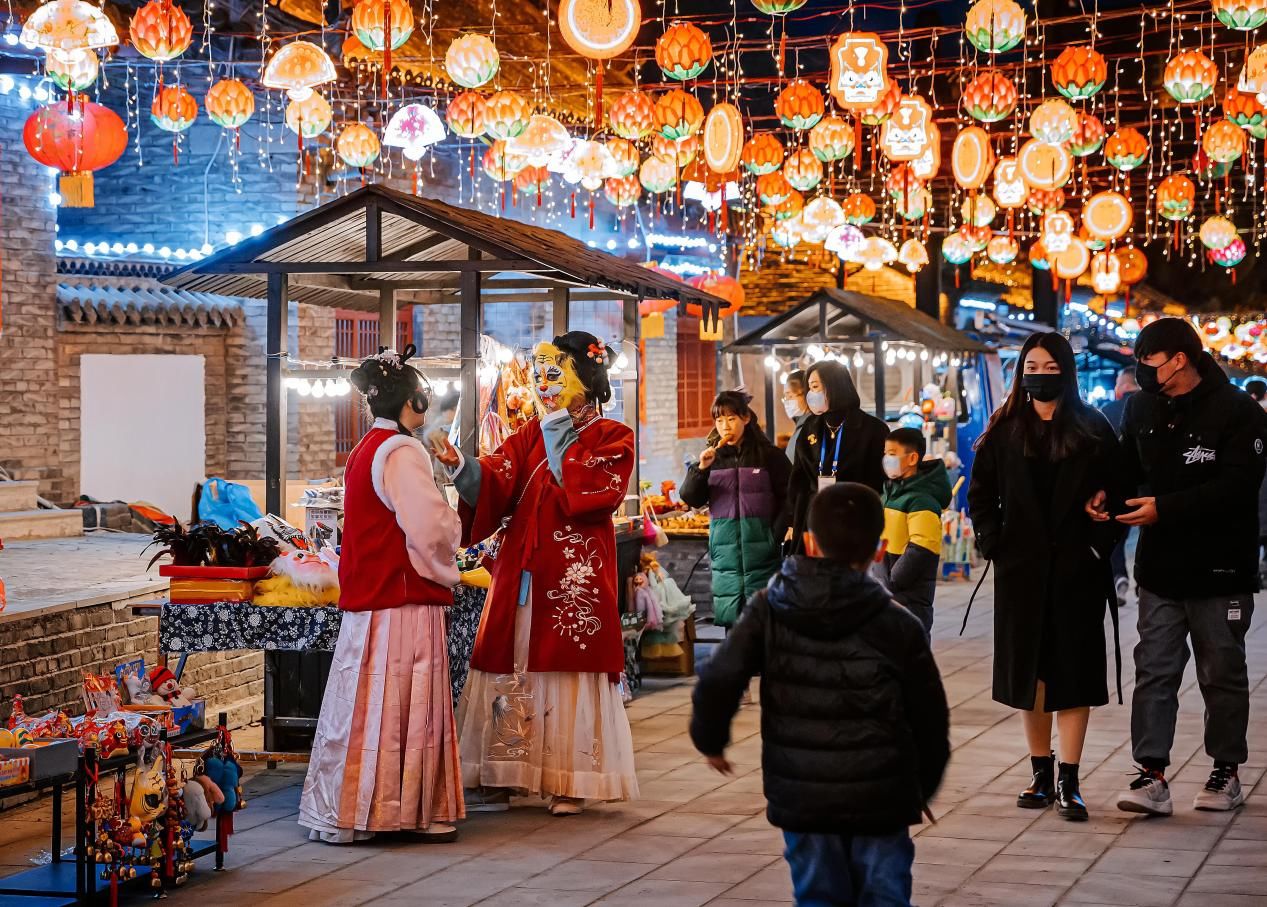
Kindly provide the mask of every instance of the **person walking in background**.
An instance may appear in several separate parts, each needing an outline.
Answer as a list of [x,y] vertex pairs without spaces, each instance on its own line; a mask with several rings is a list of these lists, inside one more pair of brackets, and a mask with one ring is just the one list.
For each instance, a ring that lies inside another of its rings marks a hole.
[[[1105,417],[1079,397],[1075,358],[1069,342],[1059,333],[1032,334],[1023,345],[1011,391],[979,442],[968,493],[968,503],[980,550],[995,570],[993,699],[1021,711],[1033,772],[1032,784],[1018,795],[1018,807],[1042,809],[1055,802],[1062,818],[1085,821],[1089,815],[1079,789],[1079,765],[1092,707],[1108,703],[1104,616],[1111,580],[1107,562],[1118,528],[1093,522],[1084,510],[1088,497],[1098,489],[1119,492],[1120,454],[1117,438]],[[1059,767],[1051,748],[1053,712],[1058,733]]]
[[787,524],[783,503],[791,467],[781,451],[768,440],[750,406],[751,399],[744,391],[722,391],[711,405],[715,426],[697,463],[690,465],[678,494],[689,507],[709,506],[709,544],[715,625],[733,627],[746,600],[766,584],[781,562],[781,543]]
[[800,552],[807,523],[810,499],[816,491],[837,482],[852,481],[867,485],[879,494],[886,478],[883,469],[884,442],[888,435],[888,427],[882,420],[862,411],[860,399],[847,367],[833,360],[815,362],[806,371],[807,405],[811,413],[802,426],[796,447],[788,495],[791,517],[790,540],[794,551]]
[[694,693],[690,731],[693,743],[716,770],[729,776],[734,771],[726,758],[731,722],[752,677],[761,675],[763,783],[769,822],[782,830],[797,904],[905,907],[911,903],[913,846],[908,827],[920,823],[941,781],[949,756],[949,714],[944,688],[920,623],[869,574],[884,524],[883,505],[873,489],[854,483],[839,483],[817,492],[809,506],[806,556],[789,557],[767,589],[754,596],[736,627],[702,671]]
[[[1122,433],[1128,484],[1135,493],[1115,519],[1122,524],[1142,527],[1135,572],[1140,589],[1132,714],[1132,747],[1140,773],[1118,800],[1120,810],[1170,816],[1174,810],[1165,776],[1174,739],[1179,691],[1192,642],[1198,682],[1206,708],[1204,744],[1214,769],[1193,802],[1196,809],[1230,810],[1244,802],[1237,768],[1248,759],[1249,690],[1245,646],[1259,580],[1257,491],[1264,478],[1264,428],[1262,411],[1249,395],[1232,386],[1189,323],[1177,318],[1161,318],[1144,327],[1135,343],[1140,392],[1128,402]],[[1108,523],[1114,513],[1103,493],[1092,496],[1086,507],[1095,519]]]
[[[1114,399],[1105,404],[1101,410],[1112,426],[1115,432],[1120,435],[1127,401],[1139,390],[1134,366],[1127,366],[1119,371],[1116,379]],[[1122,536],[1111,553],[1110,561],[1113,572],[1115,593],[1119,607],[1125,607],[1129,600],[1130,580],[1126,555],[1129,533]]]
[[[1262,581],[1262,577],[1267,574],[1267,478],[1259,485],[1258,504],[1260,563],[1260,586]],[[1264,412],[1267,418],[1267,382],[1260,379],[1251,379],[1245,383],[1244,389]]]
[[900,428],[891,433],[885,443],[884,469],[887,477],[883,497],[885,512],[884,555],[877,567],[877,572],[896,600],[918,617],[930,638],[934,615],[933,604],[942,544],[942,513],[950,505],[952,490],[944,462],[939,459],[925,460],[926,442],[922,432],[912,428]]
[[786,455],[790,462],[794,459],[798,441],[802,427],[811,414],[806,402],[807,388],[806,373],[798,368],[787,375],[782,399],[786,415],[795,423],[786,448]]

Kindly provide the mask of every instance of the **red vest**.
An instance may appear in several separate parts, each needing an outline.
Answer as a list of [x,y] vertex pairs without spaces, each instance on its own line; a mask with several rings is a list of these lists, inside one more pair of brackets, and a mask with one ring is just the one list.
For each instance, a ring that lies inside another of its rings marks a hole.
[[404,533],[397,523],[395,513],[385,505],[374,487],[373,466],[375,455],[384,443],[402,435],[389,429],[373,428],[365,435],[350,454],[345,467],[344,528],[339,566],[340,592],[339,608],[346,611],[382,610],[408,604],[452,606],[452,590],[419,575],[409,560]]

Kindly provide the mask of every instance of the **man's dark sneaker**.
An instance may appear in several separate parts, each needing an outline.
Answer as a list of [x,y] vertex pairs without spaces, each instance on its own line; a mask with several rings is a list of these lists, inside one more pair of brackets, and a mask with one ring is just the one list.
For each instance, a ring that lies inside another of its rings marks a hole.
[[1173,814],[1173,805],[1167,783],[1161,771],[1138,768],[1138,778],[1131,782],[1128,790],[1119,796],[1117,803],[1118,808],[1123,811],[1158,816],[1169,816]]
[[1058,815],[1070,821],[1086,821],[1089,816],[1087,808],[1079,790],[1078,765],[1074,764],[1060,763],[1056,785],[1055,795]]
[[1198,810],[1217,811],[1228,811],[1236,808],[1244,803],[1244,795],[1239,779],[1236,767],[1224,764],[1216,764],[1205,786],[1194,798],[1194,808]]
[[1052,803],[1055,795],[1055,759],[1054,754],[1044,757],[1030,757],[1033,773],[1031,785],[1019,794],[1017,800],[1018,807],[1030,809],[1045,809]]

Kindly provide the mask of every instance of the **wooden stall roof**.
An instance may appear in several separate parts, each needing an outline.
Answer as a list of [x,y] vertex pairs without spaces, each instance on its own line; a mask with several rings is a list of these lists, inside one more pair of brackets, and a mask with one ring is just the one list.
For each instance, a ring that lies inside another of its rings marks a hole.
[[901,302],[832,288],[818,291],[790,310],[736,340],[726,347],[727,351],[755,351],[772,347],[817,343],[854,343],[878,339],[914,342],[934,350],[953,352],[985,352],[989,347]]
[[372,185],[357,190],[168,275],[163,281],[179,289],[243,298],[266,298],[268,273],[288,273],[290,299],[321,306],[377,310],[379,290],[395,289],[399,303],[456,302],[462,273],[482,271],[484,291],[505,287],[540,289],[563,286],[599,287],[620,295],[643,298],[668,298],[714,308],[725,305],[718,297],[595,248],[557,231]]

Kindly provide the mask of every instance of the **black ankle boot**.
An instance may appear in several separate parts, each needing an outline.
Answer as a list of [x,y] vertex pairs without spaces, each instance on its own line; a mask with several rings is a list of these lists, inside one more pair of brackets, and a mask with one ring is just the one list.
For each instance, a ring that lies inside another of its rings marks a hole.
[[1061,762],[1059,766],[1058,776],[1056,784],[1056,793],[1057,811],[1060,816],[1071,821],[1085,821],[1089,818],[1088,810],[1079,792],[1078,765]]
[[1043,809],[1049,806],[1054,798],[1054,773],[1055,759],[1053,755],[1045,757],[1030,757],[1033,771],[1033,779],[1031,785],[1019,794],[1017,800],[1018,807],[1033,809]]

